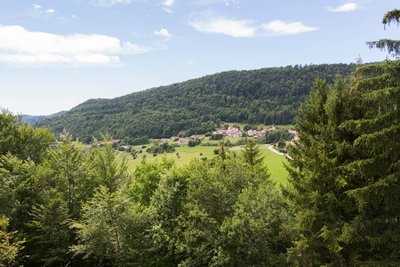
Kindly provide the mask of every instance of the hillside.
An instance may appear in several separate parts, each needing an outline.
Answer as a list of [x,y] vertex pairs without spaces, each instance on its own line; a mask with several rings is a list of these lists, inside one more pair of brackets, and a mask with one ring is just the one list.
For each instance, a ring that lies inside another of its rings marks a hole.
[[89,141],[93,136],[98,137],[100,132],[111,134],[114,138],[163,137],[168,137],[182,132],[187,134],[204,133],[212,130],[222,122],[232,122],[276,124],[293,124],[298,106],[308,94],[316,78],[323,78],[331,83],[338,74],[345,76],[349,75],[356,67],[352,64],[325,64],[323,65],[293,66],[245,71],[229,71],[166,86],[158,87],[112,99],[93,99],[85,102],[59,116],[46,119],[37,123],[37,126],[44,126],[49,127],[56,133],[66,129],[85,142]]

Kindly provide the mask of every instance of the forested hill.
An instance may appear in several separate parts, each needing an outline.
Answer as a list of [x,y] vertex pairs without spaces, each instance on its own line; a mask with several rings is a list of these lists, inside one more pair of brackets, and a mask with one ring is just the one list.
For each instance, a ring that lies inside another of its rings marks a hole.
[[308,94],[316,78],[325,78],[330,84],[338,74],[346,76],[352,73],[355,68],[354,64],[325,64],[320,65],[277,67],[246,71],[229,71],[166,86],[158,87],[112,99],[95,99],[89,100],[59,116],[38,122],[37,126],[44,126],[52,128],[56,133],[66,129],[83,141],[89,141],[93,136],[98,137],[99,133],[108,133],[115,138],[160,137],[168,137],[183,132],[188,134],[209,132],[214,129],[221,122],[232,122],[278,124],[293,124],[298,106]]

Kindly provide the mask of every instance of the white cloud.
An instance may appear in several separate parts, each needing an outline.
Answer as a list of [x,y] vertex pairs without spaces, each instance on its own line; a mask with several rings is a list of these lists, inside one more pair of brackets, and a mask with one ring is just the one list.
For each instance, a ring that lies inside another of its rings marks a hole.
[[167,13],[172,13],[172,8],[175,4],[175,0],[163,0],[162,4],[164,11],[169,12]]
[[175,0],[164,0],[163,2],[163,6],[167,7],[171,7],[175,5]]
[[312,27],[304,25],[302,22],[286,22],[279,20],[275,20],[270,22],[269,22],[262,25],[263,30],[264,30],[268,33],[274,35],[293,35],[302,33],[315,31],[319,29],[316,27]]
[[56,64],[76,66],[87,65],[114,65],[120,62],[119,54],[139,54],[149,52],[150,48],[128,42],[122,43],[118,38],[106,35],[88,34],[59,35],[45,32],[35,32],[29,31],[17,25],[11,26],[0,26],[0,62],[3,63],[17,65],[31,65],[35,66],[39,65],[52,65]]
[[42,7],[41,6],[37,4],[33,4],[33,8],[36,10],[40,10]]
[[328,7],[328,10],[332,12],[351,12],[356,10],[360,8],[360,7],[357,3],[351,2],[347,3],[345,3],[345,4],[334,7]]
[[190,20],[189,23],[193,28],[200,32],[211,33],[215,33],[222,34],[234,37],[254,37],[256,33],[256,29],[253,25],[253,22],[250,20],[239,20],[231,19],[220,17],[214,17],[206,14],[199,18]]
[[129,4],[135,1],[136,0],[93,0],[93,4],[103,7],[109,7],[118,4]]
[[158,31],[154,31],[153,34],[158,37],[160,37],[166,40],[169,40],[172,36],[167,29],[163,28]]
[[54,14],[56,11],[53,9],[48,9],[47,8],[46,13],[50,14]]

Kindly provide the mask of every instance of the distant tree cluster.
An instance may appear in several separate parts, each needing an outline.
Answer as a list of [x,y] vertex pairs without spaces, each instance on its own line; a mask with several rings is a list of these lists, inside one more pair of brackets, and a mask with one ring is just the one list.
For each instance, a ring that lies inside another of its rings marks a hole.
[[277,129],[273,131],[268,131],[265,136],[265,142],[266,144],[270,144],[275,143],[288,141],[292,140],[293,136],[293,134],[289,133],[290,132],[286,129]]
[[155,144],[146,149],[146,152],[152,154],[172,153],[175,152],[175,147],[172,145],[166,142],[165,143]]

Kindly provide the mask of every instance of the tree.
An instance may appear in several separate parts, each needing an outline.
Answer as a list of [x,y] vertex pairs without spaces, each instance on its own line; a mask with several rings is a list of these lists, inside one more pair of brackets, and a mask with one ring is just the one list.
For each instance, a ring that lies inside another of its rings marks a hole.
[[[356,118],[340,125],[344,130],[352,131],[356,137],[353,144],[355,158],[343,167],[355,186],[347,191],[347,195],[354,201],[357,211],[354,217],[345,224],[341,238],[344,243],[355,248],[350,255],[352,261],[357,265],[380,266],[396,266],[400,259],[400,255],[398,251],[400,231],[399,219],[400,209],[398,204],[400,200],[400,154],[400,144],[397,137],[400,133],[400,62],[399,60],[367,65],[358,68],[353,92],[359,95],[354,104],[362,111]],[[381,40],[376,42],[371,42],[369,46],[385,49],[393,56],[398,59],[400,55],[400,40]],[[386,13],[382,21],[385,26],[395,23],[399,26],[400,20],[400,10],[396,9]]]
[[[211,161],[195,161],[191,163],[185,200],[182,211],[178,219],[176,249],[181,259],[181,266],[229,266],[234,265],[265,266],[278,266],[282,263],[287,237],[281,239],[282,226],[287,224],[283,201],[270,180],[266,168],[259,167],[255,168],[243,163],[241,159],[229,156],[227,150],[225,158],[217,157]],[[271,217],[263,212],[272,213]],[[283,246],[278,246],[281,240]],[[277,239],[270,239],[271,235]]]
[[295,217],[294,229],[295,233],[294,245],[289,251],[289,261],[302,266],[319,265],[382,266],[397,266],[400,256],[397,249],[399,245],[400,227],[398,221],[399,209],[400,175],[399,167],[400,157],[400,144],[396,138],[400,133],[400,113],[398,108],[400,103],[400,61],[388,61],[381,63],[360,66],[353,77],[348,82],[338,79],[334,86],[329,86],[325,83],[318,81],[309,98],[300,109],[297,127],[300,133],[300,140],[291,150],[290,186],[284,190],[291,202]]
[[109,265],[116,266],[124,266],[129,260],[129,248],[126,241],[125,236],[127,225],[129,221],[129,201],[121,191],[111,191],[107,186],[101,186],[96,192],[92,199],[85,203],[83,209],[82,219],[73,223],[72,227],[77,230],[79,243],[70,249],[77,255],[83,255],[85,259],[89,259],[91,263],[95,263],[99,266],[105,266]]
[[184,206],[186,202],[187,190],[189,181],[190,173],[189,169],[180,169],[174,168],[161,177],[158,187],[152,196],[151,201],[151,205],[149,209],[151,213],[152,221],[152,226],[149,232],[152,241],[149,250],[148,259],[149,265],[156,266],[177,266],[183,257],[178,251],[177,247],[180,231],[180,216],[184,210]]
[[241,194],[235,206],[233,216],[226,219],[221,227],[222,253],[218,255],[219,260],[223,266],[283,266],[287,264],[285,253],[290,244],[290,231],[286,227],[289,223],[289,214],[284,200],[274,184],[267,180],[245,189]]
[[120,187],[122,183],[126,183],[130,181],[130,174],[127,166],[126,159],[120,155],[118,157],[112,147],[110,139],[106,137],[103,137],[104,141],[104,146],[102,147],[99,146],[98,142],[95,142],[93,147],[88,156],[88,169],[91,170],[90,175],[92,179],[96,181],[100,185],[106,186],[110,192],[114,192]]
[[7,228],[8,228],[9,222],[8,218],[4,217],[0,217],[0,266],[13,266],[16,262],[18,255],[22,249],[24,241],[19,240],[15,240],[16,232],[9,232]]
[[[34,206],[40,203],[40,197],[41,191],[37,184],[36,176],[37,174],[37,166],[31,161],[24,161],[10,155],[0,157],[0,177],[1,181],[0,185],[1,201],[0,215],[9,218],[9,229],[12,231],[17,231],[18,238],[21,240],[25,239],[24,247],[21,253],[23,255],[32,255],[35,248],[31,239],[33,235],[33,231],[28,225],[33,217],[31,212]],[[21,259],[26,261],[26,258]]]
[[15,116],[9,112],[2,110],[0,113],[0,156],[2,155],[11,154],[23,160],[31,160],[37,163],[41,162],[50,143],[53,141],[54,137],[48,129],[40,128],[35,129],[25,123],[21,123],[21,116]]
[[[382,39],[378,41],[368,42],[368,45],[372,48],[376,47],[382,50],[387,50],[389,54],[390,54],[395,57],[399,57],[400,55],[400,41],[398,40]],[[400,22],[400,11],[399,9],[395,9],[386,13],[383,18],[382,22],[385,26],[389,26],[392,23],[396,23],[398,26]]]
[[56,188],[58,192],[62,193],[62,197],[67,205],[69,217],[71,219],[78,219],[80,215],[81,203],[89,199],[93,194],[94,190],[99,184],[98,180],[90,176],[91,168],[86,164],[87,158],[82,149],[82,144],[77,141],[74,141],[71,135],[67,132],[63,132],[60,136],[60,140],[57,141],[55,149],[50,150],[43,165],[41,167],[40,178],[39,178],[44,185],[45,189],[52,190],[52,188]]
[[300,135],[300,139],[290,150],[291,159],[289,168],[290,178],[290,184],[284,191],[289,201],[295,219],[293,227],[294,233],[293,247],[288,250],[289,261],[299,266],[319,266],[323,265],[342,266],[349,263],[347,256],[353,252],[351,246],[345,246],[340,237],[343,232],[343,225],[353,217],[355,213],[354,202],[347,196],[347,191],[352,185],[343,169],[344,165],[353,159],[352,144],[355,138],[353,133],[338,127],[358,114],[357,107],[353,107],[353,101],[358,95],[352,94],[349,81],[338,78],[334,86],[329,86],[325,81],[317,80],[309,97],[299,110],[299,114],[296,126]]
[[384,63],[369,65],[360,68],[357,73],[358,77],[354,90],[360,97],[355,100],[355,105],[361,107],[363,111],[360,116],[341,125],[344,130],[351,131],[355,134],[356,138],[353,143],[353,152],[354,158],[344,166],[349,180],[354,184],[347,192],[348,196],[353,200],[357,209],[355,216],[345,223],[341,239],[349,246],[355,248],[350,256],[352,261],[359,265],[379,266],[395,266],[400,261],[400,254],[397,249],[400,245],[400,227],[399,220],[400,208],[398,204],[400,200],[400,144],[398,140],[400,133],[400,112],[399,108],[400,102],[400,61],[390,61]]
[[64,266],[71,261],[72,256],[69,252],[69,247],[71,244],[74,236],[69,226],[69,221],[70,217],[67,203],[63,197],[63,194],[54,189],[49,190],[44,192],[43,200],[42,204],[33,207],[32,215],[33,219],[27,224],[32,228],[34,232],[31,236],[30,242],[34,243],[35,249],[29,260],[31,262],[37,262],[42,264],[45,266],[52,266],[59,265]]
[[248,139],[243,149],[242,155],[243,159],[243,161],[251,167],[253,167],[257,165],[260,165],[263,161],[263,157],[261,156],[261,152],[259,148],[253,139]]
[[162,176],[166,174],[174,165],[173,161],[169,160],[165,157],[161,162],[161,164],[157,162],[153,163],[146,162],[144,161],[139,165],[135,169],[132,181],[127,185],[127,191],[134,201],[140,205],[149,206],[151,201],[152,196],[158,187]]

